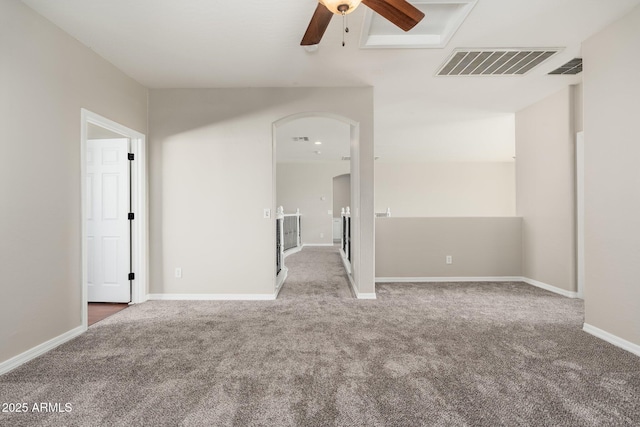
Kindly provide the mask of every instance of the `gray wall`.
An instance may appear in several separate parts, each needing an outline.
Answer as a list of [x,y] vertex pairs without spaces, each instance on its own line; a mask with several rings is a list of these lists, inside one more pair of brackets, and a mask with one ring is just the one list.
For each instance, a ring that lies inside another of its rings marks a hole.
[[2,274],[0,288],[0,363],[81,325],[81,267],[80,168],[80,108],[84,108],[146,134],[147,90],[19,1],[0,1],[0,51],[2,55],[0,70],[0,141],[2,152],[0,159],[0,196],[3,208],[0,212],[0,267]]
[[[150,293],[273,294],[275,271],[274,220],[263,219],[263,209],[277,206],[273,194],[273,176],[272,125],[278,120],[302,112],[326,112],[346,117],[360,124],[360,158],[354,150],[355,139],[351,142],[353,162],[359,166],[363,179],[358,203],[364,229],[361,236],[364,254],[356,254],[363,267],[357,266],[356,283],[364,283],[361,293],[373,292],[373,90],[369,88],[264,88],[246,89],[151,90],[149,104],[150,150]],[[183,279],[176,279],[173,272],[176,267],[182,267]]]
[[574,99],[573,89],[569,87],[516,113],[516,214],[523,218],[523,276],[550,285],[569,291],[576,291],[575,233],[575,150],[572,103]]
[[640,118],[640,81],[638,72],[640,65],[640,8],[636,8],[628,15],[583,43],[584,78],[585,186],[585,297],[586,323],[640,346],[640,189],[640,140],[638,126]]
[[384,212],[389,207],[393,216],[405,217],[486,216],[515,216],[515,162],[451,162],[397,163],[378,161],[375,164],[375,202],[376,212]]
[[[521,262],[521,219],[516,217],[504,218],[392,218],[376,219],[376,278],[421,277],[489,277],[504,276],[517,277],[522,275]],[[445,263],[447,254],[452,256],[453,263],[449,265]]]
[[341,218],[341,213],[343,208],[350,207],[351,191],[351,175],[348,173],[333,177],[333,218]]
[[333,212],[333,185],[335,176],[343,174],[349,170],[349,162],[337,162],[333,163],[277,163],[277,175],[276,205],[284,207],[286,213],[294,213],[297,207],[301,213],[301,239],[303,244],[332,244],[332,216],[329,212]]
[[574,130],[576,133],[584,130],[583,107],[584,102],[583,99],[583,87],[582,83],[573,86],[573,101],[574,123]]

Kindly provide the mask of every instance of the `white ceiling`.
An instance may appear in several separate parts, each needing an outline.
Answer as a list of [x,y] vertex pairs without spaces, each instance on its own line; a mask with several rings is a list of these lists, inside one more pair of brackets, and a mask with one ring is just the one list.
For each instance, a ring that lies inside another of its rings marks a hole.
[[[276,129],[276,162],[324,162],[343,161],[341,157],[350,156],[350,126],[343,122],[333,119],[321,117],[308,117],[288,122]],[[310,141],[299,140],[294,142],[293,137],[308,137]]]
[[[562,88],[580,81],[580,76],[547,76],[547,72],[580,55],[580,43],[640,4],[640,0],[480,0],[444,49],[360,49],[360,32],[368,9],[363,4],[350,15],[346,46],[342,48],[342,22],[338,16],[333,19],[317,51],[310,53],[298,45],[316,6],[317,0],[246,0],[242,1],[202,0],[22,0],[28,5],[147,87],[156,88],[359,86],[374,86],[375,141],[377,153],[381,158],[444,161],[510,160],[513,155],[513,113]],[[433,77],[454,48],[495,48],[562,47],[562,51],[524,77]]]

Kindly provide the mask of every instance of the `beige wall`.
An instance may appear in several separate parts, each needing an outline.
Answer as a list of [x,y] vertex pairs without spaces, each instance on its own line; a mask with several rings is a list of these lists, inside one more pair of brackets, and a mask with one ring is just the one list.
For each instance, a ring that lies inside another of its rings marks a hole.
[[0,196],[2,207],[0,214],[0,324],[0,363],[81,325],[80,121],[82,107],[146,134],[147,91],[103,59],[18,1],[0,1],[0,50],[1,54],[0,79],[0,142],[2,150],[0,157]]
[[[521,264],[521,219],[516,217],[498,218],[393,218],[376,219],[376,278],[427,277],[491,277],[504,276],[517,277],[522,275]],[[448,255],[452,256],[453,264],[447,265],[445,261]]]
[[375,202],[376,212],[384,212],[389,207],[393,216],[403,217],[490,216],[515,216],[515,162],[459,162],[437,163],[390,163],[378,161],[375,165]]
[[582,83],[573,86],[573,101],[574,123],[574,130],[576,133],[584,130],[583,109],[583,87]]
[[569,87],[531,106],[516,113],[516,214],[523,218],[523,276],[553,286],[569,291],[576,291],[575,240],[575,151],[572,101],[574,97],[572,88]]
[[[272,126],[274,122],[294,114],[311,111],[326,112],[346,117],[360,124],[360,158],[352,151],[354,162],[363,161],[359,166],[363,179],[362,190],[358,201],[364,230],[362,234],[364,267],[358,269],[364,288],[360,291],[373,293],[373,91],[369,88],[265,88],[261,89],[150,90],[150,256],[150,293],[179,293],[273,294],[275,272],[274,219],[263,219],[263,208],[275,209],[276,201],[273,197],[273,175]],[[183,279],[176,279],[173,272],[176,267],[182,267]]]
[[638,73],[640,65],[640,8],[636,8],[627,16],[586,41],[583,46],[584,78],[585,184],[585,262],[586,269],[585,290],[585,322],[640,346],[640,166],[640,132],[638,128],[640,117],[640,79]]
[[347,173],[334,177],[333,182],[333,218],[341,218],[342,213],[342,209],[345,209],[351,205],[351,174]]
[[332,216],[333,209],[333,184],[335,176],[345,174],[349,169],[349,162],[334,163],[278,163],[276,172],[277,180],[276,198],[278,206],[283,206],[286,213],[294,213],[297,207],[301,213],[301,239],[303,244],[332,244]]

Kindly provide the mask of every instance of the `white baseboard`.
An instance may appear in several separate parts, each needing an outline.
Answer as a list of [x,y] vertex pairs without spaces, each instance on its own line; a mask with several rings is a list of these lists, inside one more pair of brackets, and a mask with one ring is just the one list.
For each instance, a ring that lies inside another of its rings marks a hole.
[[[349,268],[347,276],[348,277],[352,292],[355,297],[358,298],[359,293],[356,287],[355,282]],[[345,269],[347,265],[345,260],[343,259],[344,265],[345,263]]]
[[333,246],[336,244],[332,243],[319,243],[315,244],[305,243],[301,246],[304,247],[324,247]]
[[148,300],[169,300],[173,301],[178,300],[198,300],[202,301],[217,300],[275,300],[276,296],[275,292],[270,294],[148,294]]
[[280,273],[277,277],[276,280],[276,286],[275,297],[276,299],[288,275],[288,268],[287,268],[283,266]]
[[640,345],[635,344],[603,330],[591,325],[584,323],[583,326],[583,331],[584,331],[594,336],[610,343],[616,346],[632,353],[640,357]]
[[33,359],[80,335],[86,331],[85,326],[80,326],[71,330],[32,348],[12,358],[0,363],[0,375],[4,374]]
[[489,282],[522,281],[522,277],[510,276],[498,276],[494,277],[375,277],[375,283],[394,283],[415,282],[419,283],[436,282]]
[[528,284],[551,292],[570,298],[578,298],[578,293],[574,291],[569,291],[559,288],[558,287],[541,282],[525,277],[521,277],[520,280]]
[[376,293],[356,293],[357,299],[366,299],[373,300],[377,299]]
[[341,259],[343,263],[343,265],[349,276],[352,274],[352,268],[350,263],[347,259],[346,255],[341,249],[339,250]]
[[350,264],[347,260],[346,256],[341,247],[340,252],[341,257],[340,257],[347,272],[347,274],[353,293],[357,299],[377,299],[376,293],[362,293],[357,290],[352,274],[352,269]]
[[301,251],[304,245],[302,245],[290,249],[286,251],[284,251],[283,256],[285,258],[288,256]]
[[[377,299],[376,293],[362,293],[358,291],[355,285],[355,283],[351,274],[347,274],[351,287],[353,293],[357,299],[373,299],[373,300]],[[346,261],[344,258],[343,261],[345,264],[345,268],[346,266]]]

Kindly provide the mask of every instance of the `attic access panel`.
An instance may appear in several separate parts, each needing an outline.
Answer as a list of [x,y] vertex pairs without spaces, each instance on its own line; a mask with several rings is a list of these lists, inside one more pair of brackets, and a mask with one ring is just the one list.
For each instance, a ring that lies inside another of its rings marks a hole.
[[360,48],[444,48],[476,4],[478,0],[418,0],[409,2],[425,14],[425,18],[407,33],[403,31],[379,15],[367,8],[360,38]]
[[557,48],[529,48],[525,49],[467,49],[455,50],[436,73],[437,76],[487,76],[524,75],[547,60],[561,50]]

